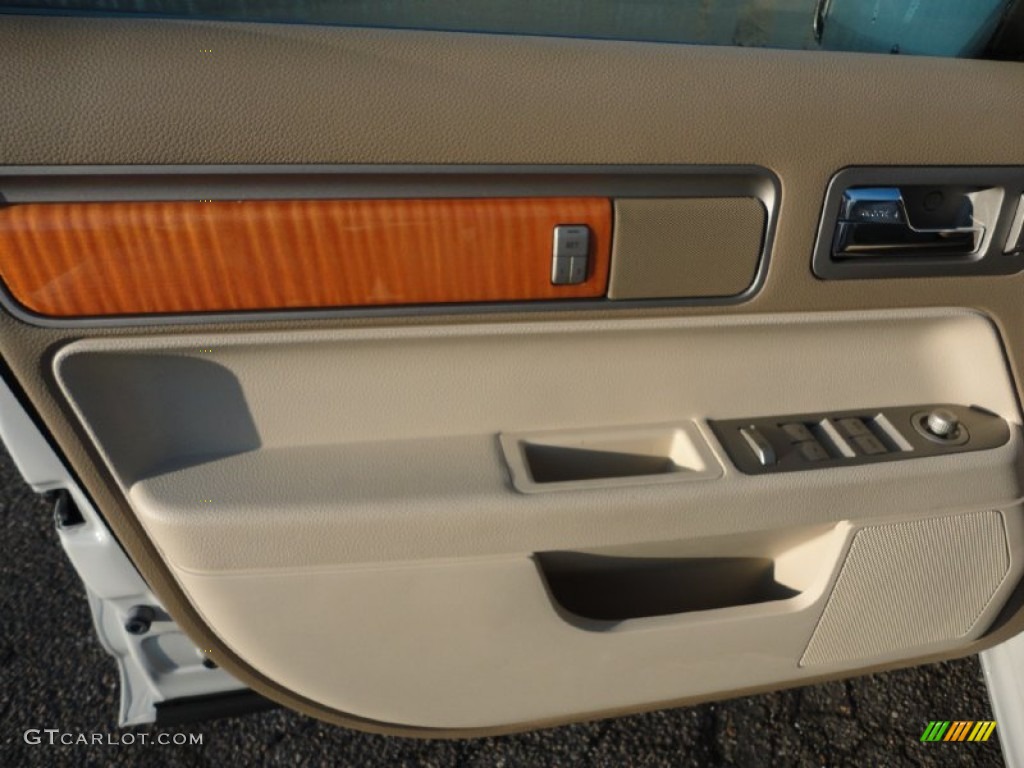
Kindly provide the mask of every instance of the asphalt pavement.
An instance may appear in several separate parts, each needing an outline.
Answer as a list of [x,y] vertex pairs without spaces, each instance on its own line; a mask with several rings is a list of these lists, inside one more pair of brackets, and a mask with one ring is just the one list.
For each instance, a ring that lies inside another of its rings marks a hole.
[[116,714],[119,691],[115,666],[96,641],[82,587],[59,547],[49,507],[25,486],[6,453],[0,453],[0,766],[159,765],[246,766],[250,765],[411,766],[531,767],[548,766],[1002,766],[997,738],[987,743],[921,743],[918,739],[929,720],[988,720],[992,716],[977,658],[776,693],[496,738],[456,741],[420,740],[370,735],[336,727],[285,710],[171,728],[135,728],[133,734],[202,734],[202,745],[55,745],[26,743],[25,731],[55,729],[73,736],[99,734],[105,742],[117,738]]

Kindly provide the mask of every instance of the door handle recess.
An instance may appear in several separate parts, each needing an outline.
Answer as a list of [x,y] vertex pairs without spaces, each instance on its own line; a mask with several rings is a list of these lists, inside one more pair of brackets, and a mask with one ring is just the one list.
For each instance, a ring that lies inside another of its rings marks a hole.
[[963,204],[956,215],[957,219],[971,223],[940,228],[918,228],[911,223],[900,187],[847,188],[843,195],[833,243],[833,256],[839,258],[890,257],[929,255],[967,256],[976,252],[984,237],[985,228],[975,223],[971,202],[968,197],[963,197]]

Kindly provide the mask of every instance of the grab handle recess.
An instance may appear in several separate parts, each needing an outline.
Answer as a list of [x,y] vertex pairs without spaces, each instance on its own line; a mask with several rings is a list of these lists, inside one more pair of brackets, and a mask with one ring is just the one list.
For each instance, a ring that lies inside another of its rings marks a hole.
[[850,188],[844,192],[833,243],[833,256],[839,258],[922,256],[946,255],[951,256],[965,256],[975,252],[983,240],[985,229],[974,222],[969,199],[964,198],[965,208],[960,217],[972,221],[969,225],[944,228],[916,228],[910,221],[901,190],[897,187]]

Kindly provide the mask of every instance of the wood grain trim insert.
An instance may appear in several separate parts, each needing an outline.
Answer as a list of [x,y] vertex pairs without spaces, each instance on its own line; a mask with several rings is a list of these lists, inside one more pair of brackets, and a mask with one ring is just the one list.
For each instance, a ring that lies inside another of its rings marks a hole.
[[[601,297],[607,290],[611,233],[611,201],[605,198],[490,198],[482,199],[358,200],[266,200],[19,204],[0,208],[0,274],[14,300],[37,314],[60,317],[304,308],[353,307],[442,303],[548,300]],[[587,281],[576,285],[551,285],[552,230],[558,224],[587,224],[593,233]]]

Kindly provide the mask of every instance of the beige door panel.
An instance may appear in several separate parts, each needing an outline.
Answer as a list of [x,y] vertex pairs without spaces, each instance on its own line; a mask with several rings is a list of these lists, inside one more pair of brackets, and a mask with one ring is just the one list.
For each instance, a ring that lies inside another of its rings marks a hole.
[[[846,166],[1024,166],[1024,67],[1010,63],[302,26],[6,16],[1,27],[0,167],[22,166],[20,180],[59,177],[73,200],[95,193],[69,166],[154,164],[201,181],[209,165],[387,164],[517,165],[757,166],[778,178],[768,206],[735,211],[737,226],[694,226],[693,272],[719,262],[724,273],[684,275],[686,290],[716,296],[743,290],[757,261],[756,235],[768,221],[770,258],[749,299],[726,306],[605,306],[519,311],[202,318],[178,325],[107,327],[90,319],[57,327],[0,312],[0,352],[12,376],[141,572],[184,628],[228,670],[262,693],[334,723],[411,733],[486,733],[772,688],[975,651],[1024,626],[1018,583],[1024,566],[1024,448],[1016,373],[1024,363],[1024,275],[826,281],[813,276],[811,261],[829,179]],[[708,420],[925,404],[979,405],[1010,423],[1010,441],[991,450],[783,474],[746,475],[735,467]],[[512,455],[523,439],[592,440],[634,456],[675,457],[676,478],[524,484]],[[653,205],[636,217],[618,202],[619,225],[641,222],[634,250],[651,250],[650,271],[613,273],[624,296],[659,296],[673,238],[650,231]],[[692,203],[663,203],[673,217]],[[705,214],[724,202],[695,201]]]
[[[1020,417],[998,337],[985,317],[958,309],[705,319],[636,320],[260,334],[115,338],[72,343],[55,358],[57,378],[149,534],[208,625],[228,646],[276,682],[322,704],[370,719],[428,728],[487,728],[559,719],[781,682],[960,648],[986,630],[1019,580],[1024,543],[1017,503],[1022,497]],[[981,406],[1016,425],[1008,444],[974,453],[755,477],[737,471],[706,425],[708,419],[928,403],[949,402]],[[622,450],[671,450],[663,435],[685,436],[692,476],[629,477],[623,484],[580,480],[554,490],[522,493],[513,484],[497,438],[545,427],[571,442],[589,427]],[[558,595],[598,602],[606,585],[628,592],[607,569],[658,554],[668,569],[653,588],[713,596],[671,606],[634,587],[610,620],[574,615]],[[565,578],[557,552],[611,557],[611,565]],[[744,558],[760,558],[769,565],[770,582],[748,579]],[[877,600],[878,578],[885,580],[895,605]],[[843,557],[852,540],[862,555]],[[841,567],[844,579],[828,603]],[[938,606],[925,598],[942,589]]]
[[[772,685],[928,653],[951,651],[983,633],[1020,577],[1024,537],[1019,509],[1005,517],[994,511],[924,520],[942,546],[925,550],[936,538],[912,534],[909,557],[895,563],[882,551],[884,587],[896,606],[880,605],[878,594],[855,586],[856,625],[839,618],[815,633],[853,528],[845,524],[804,543],[814,564],[789,583],[799,591],[790,599],[589,626],[565,615],[546,591],[536,564],[529,558],[501,558],[397,567],[220,576],[179,573],[182,584],[227,644],[272,678],[327,706],[385,722],[440,728],[468,729],[556,721],[688,698],[711,698],[755,686]],[[940,555],[951,555],[967,566],[984,565],[986,570],[961,573],[950,567],[929,570],[927,579],[916,578],[912,567]],[[894,647],[876,646],[875,635],[892,626],[898,634]],[[897,526],[874,526],[885,537]],[[782,552],[775,565],[784,569],[788,552]]]
[[1017,439],[994,451],[775,476],[746,477],[734,469],[704,425],[700,430],[724,471],[723,478],[523,495],[512,491],[498,435],[544,429],[621,428],[693,420],[947,402],[981,406],[1019,425],[1016,402],[998,338],[985,317],[965,311],[905,311],[901,312],[439,327],[433,328],[120,338],[79,342],[63,349],[54,363],[64,390],[161,550],[173,565],[201,572],[519,553],[713,535],[885,514],[895,497],[902,513],[1011,503],[1022,496],[1014,463]]

